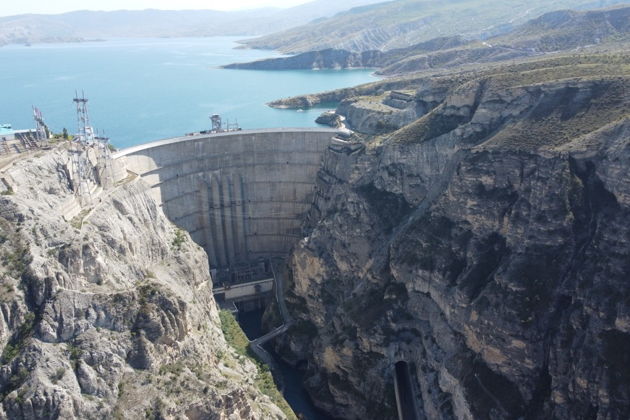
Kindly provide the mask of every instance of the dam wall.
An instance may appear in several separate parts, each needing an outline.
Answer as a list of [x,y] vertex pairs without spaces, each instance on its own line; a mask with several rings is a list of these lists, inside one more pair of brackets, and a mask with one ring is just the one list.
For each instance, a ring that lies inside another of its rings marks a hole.
[[299,239],[302,217],[312,204],[316,177],[324,152],[339,130],[314,128],[310,129],[280,129],[232,132],[184,137],[159,141],[125,149],[115,154],[114,158],[124,164],[127,170],[137,174],[150,185],[153,196],[161,203],[166,214],[173,223],[190,233],[194,241],[206,249],[212,268],[224,268],[269,257],[284,256]]

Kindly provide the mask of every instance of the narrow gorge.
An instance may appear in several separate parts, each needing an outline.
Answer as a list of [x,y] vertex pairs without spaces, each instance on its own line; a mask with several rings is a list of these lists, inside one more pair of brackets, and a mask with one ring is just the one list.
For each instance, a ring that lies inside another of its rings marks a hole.
[[287,359],[308,362],[306,383],[321,406],[343,418],[396,418],[392,371],[397,362],[407,363],[417,384],[416,400],[423,419],[628,418],[630,331],[627,327],[629,255],[628,243],[630,136],[628,77],[556,80],[527,85],[505,83],[510,79],[502,75],[460,85],[428,114],[404,128],[357,148],[328,149],[319,175],[315,203],[307,219],[305,237],[293,251],[288,266],[292,281],[286,294],[289,308],[298,325],[277,348]]
[[[244,131],[181,137],[129,148],[102,160],[97,149],[62,141],[17,160],[0,171],[1,345],[0,416],[10,418],[101,418],[274,419],[295,418],[261,366],[247,355],[247,342],[216,305],[212,282],[228,287],[244,278],[258,281],[254,267],[263,264],[263,275],[278,268],[282,289],[276,296],[285,303],[291,322],[273,341],[274,350],[286,361],[305,370],[305,384],[315,404],[338,419],[591,419],[630,418],[630,226],[630,99],[627,55],[563,57],[451,74],[383,81],[353,89],[278,101],[288,107],[335,97],[339,104],[335,112],[352,129],[288,129]],[[72,162],[83,152],[89,169],[78,179]],[[267,330],[278,327],[277,304],[267,307]]]
[[232,346],[234,338],[215,305],[207,255],[187,234],[168,221],[144,180],[116,165],[106,168],[89,159],[84,181],[79,181],[73,168],[78,147],[63,143],[47,151],[36,152],[4,168],[0,174],[0,244],[2,301],[0,323],[0,340],[3,348],[0,375],[0,417],[16,419],[57,418],[69,419],[144,418],[231,419],[235,418],[280,419],[296,418],[279,394],[270,391],[265,374],[247,355]]

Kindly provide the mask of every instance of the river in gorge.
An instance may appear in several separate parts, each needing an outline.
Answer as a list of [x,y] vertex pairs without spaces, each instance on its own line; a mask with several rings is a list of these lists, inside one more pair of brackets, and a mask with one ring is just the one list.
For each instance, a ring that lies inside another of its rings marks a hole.
[[[301,415],[304,420],[333,420],[335,419],[315,407],[308,394],[303,386],[303,373],[298,369],[293,367],[285,362],[276,354],[272,351],[269,345],[265,347],[274,358],[279,367],[284,387],[283,393],[285,398],[296,414]],[[263,335],[262,326],[262,321],[263,309],[259,310],[239,313],[238,319],[241,327],[250,340],[259,337]]]

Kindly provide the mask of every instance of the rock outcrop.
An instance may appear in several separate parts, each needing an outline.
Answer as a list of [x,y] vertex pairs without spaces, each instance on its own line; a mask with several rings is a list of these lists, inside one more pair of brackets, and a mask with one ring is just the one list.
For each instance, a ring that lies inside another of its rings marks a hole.
[[423,418],[440,419],[588,418],[621,419],[630,417],[630,313],[628,276],[630,272],[630,97],[628,76],[544,79],[518,73],[464,82],[419,120],[394,133],[354,147],[331,146],[319,175],[317,196],[305,228],[305,237],[294,251],[287,267],[291,280],[286,294],[290,312],[297,322],[278,349],[290,362],[307,361],[306,383],[319,405],[341,418],[395,418],[392,376],[395,362],[409,362]]
[[255,386],[258,372],[254,363],[237,353],[225,342],[213,296],[207,258],[203,250],[167,220],[158,204],[147,193],[147,184],[131,175],[116,186],[94,195],[70,221],[63,219],[66,202],[73,200],[72,186],[64,165],[69,159],[67,151],[61,147],[15,164],[1,175],[12,186],[0,195],[0,310],[0,344],[3,348],[0,372],[0,417],[18,419],[185,418],[189,419],[286,418],[285,414]]
[[339,128],[344,126],[343,117],[337,114],[333,111],[326,111],[319,116],[315,121],[317,124],[326,125],[335,128]]
[[[343,116],[352,129],[364,134],[380,134],[397,130],[406,126],[427,113],[440,103],[447,91],[436,86],[440,83],[430,83],[423,89],[418,89],[418,94],[415,90],[401,91],[389,91],[377,96],[352,97],[341,101],[336,111],[338,115]],[[423,96],[422,93],[429,88],[432,92],[431,97]]]

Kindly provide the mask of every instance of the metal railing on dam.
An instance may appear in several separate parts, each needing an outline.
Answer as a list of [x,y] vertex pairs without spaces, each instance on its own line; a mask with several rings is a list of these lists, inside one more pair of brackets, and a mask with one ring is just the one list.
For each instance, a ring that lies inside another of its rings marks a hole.
[[137,174],[150,185],[153,196],[161,203],[166,214],[173,223],[190,233],[194,241],[206,249],[212,267],[221,268],[262,258],[284,256],[299,238],[302,217],[312,204],[316,177],[325,151],[340,130],[322,128],[250,130],[182,137],[158,141],[124,149],[114,154],[114,158],[123,162],[128,170]]

